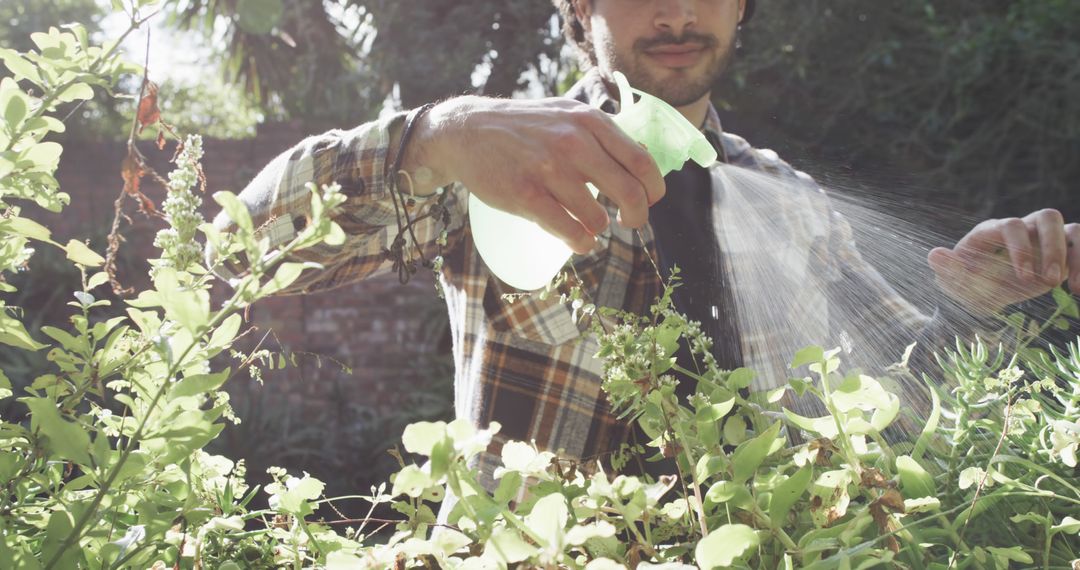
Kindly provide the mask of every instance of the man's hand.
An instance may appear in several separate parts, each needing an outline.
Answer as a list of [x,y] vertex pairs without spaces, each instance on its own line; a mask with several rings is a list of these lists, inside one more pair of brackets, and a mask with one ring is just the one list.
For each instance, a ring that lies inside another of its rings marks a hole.
[[404,157],[403,168],[411,172],[423,166],[431,170],[435,187],[458,181],[490,206],[530,219],[568,244],[576,253],[587,253],[595,246],[595,236],[609,225],[608,213],[585,186],[590,182],[619,207],[618,223],[634,229],[648,222],[648,208],[664,196],[665,188],[662,176],[648,152],[619,129],[607,114],[577,101],[561,98],[537,100],[510,100],[460,96],[437,105],[417,123],[415,137]]
[[1067,279],[1072,292],[1080,295],[1080,223],[1065,224],[1061,213],[1052,209],[1043,209],[1025,217],[988,220],[977,225],[951,249],[938,247],[930,252],[928,261],[935,273],[939,284],[945,292],[977,314],[993,314],[1012,304],[1044,294]]

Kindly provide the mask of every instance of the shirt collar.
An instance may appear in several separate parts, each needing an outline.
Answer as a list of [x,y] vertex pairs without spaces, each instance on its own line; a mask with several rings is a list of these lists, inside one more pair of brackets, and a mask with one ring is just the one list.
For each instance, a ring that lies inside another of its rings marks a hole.
[[[619,109],[619,100],[610,93],[598,69],[594,67],[586,72],[576,85],[571,88],[567,95],[611,114],[617,113]],[[727,155],[721,143],[723,132],[719,116],[714,105],[710,103],[708,107],[704,123],[698,127],[704,133],[719,155],[719,159],[723,162],[727,162]]]

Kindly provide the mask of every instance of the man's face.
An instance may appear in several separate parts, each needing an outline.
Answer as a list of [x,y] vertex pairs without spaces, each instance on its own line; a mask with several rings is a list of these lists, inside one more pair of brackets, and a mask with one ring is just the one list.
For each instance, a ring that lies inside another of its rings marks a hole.
[[595,48],[598,67],[605,77],[611,78],[613,71],[623,71],[632,86],[657,96],[675,107],[690,105],[705,96],[725,69],[734,49],[735,32],[746,0],[577,0],[578,15]]

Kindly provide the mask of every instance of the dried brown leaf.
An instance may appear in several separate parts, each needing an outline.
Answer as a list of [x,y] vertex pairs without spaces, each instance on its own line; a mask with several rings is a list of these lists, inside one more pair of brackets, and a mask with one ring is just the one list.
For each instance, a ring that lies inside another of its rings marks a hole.
[[144,93],[138,105],[137,118],[139,125],[138,132],[141,133],[143,129],[147,126],[157,123],[161,117],[157,99],[158,89],[157,85],[147,79],[145,87]]

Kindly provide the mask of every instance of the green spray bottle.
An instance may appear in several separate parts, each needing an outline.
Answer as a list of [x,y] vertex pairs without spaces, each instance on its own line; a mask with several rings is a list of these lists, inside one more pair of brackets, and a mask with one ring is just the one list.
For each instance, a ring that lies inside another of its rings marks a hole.
[[[493,274],[506,283],[520,290],[530,291],[542,288],[551,282],[572,255],[572,250],[560,239],[552,235],[535,223],[515,215],[490,207],[474,195],[469,196],[469,212],[472,234],[479,253]],[[612,117],[613,121],[633,139],[644,145],[655,161],[662,175],[681,168],[688,159],[704,166],[708,166],[717,160],[717,153],[701,132],[676,110],[660,99],[631,87],[622,72],[615,72],[614,77],[620,93],[620,112]],[[589,189],[595,198],[598,190],[589,183]]]

